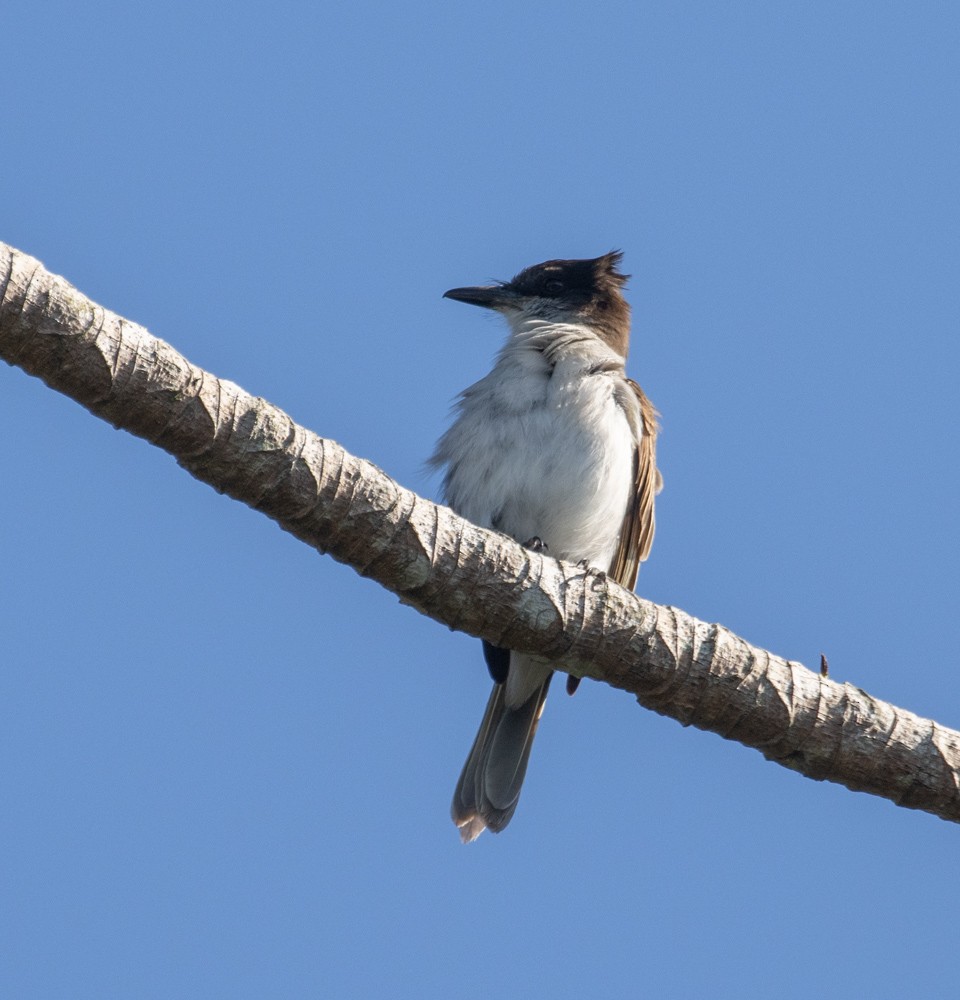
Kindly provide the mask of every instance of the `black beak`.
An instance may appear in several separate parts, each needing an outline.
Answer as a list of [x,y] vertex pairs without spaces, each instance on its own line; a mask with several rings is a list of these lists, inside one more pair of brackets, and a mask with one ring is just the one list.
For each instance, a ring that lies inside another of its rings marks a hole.
[[456,288],[446,291],[443,297],[491,309],[500,309],[515,303],[518,295],[507,285],[493,285]]

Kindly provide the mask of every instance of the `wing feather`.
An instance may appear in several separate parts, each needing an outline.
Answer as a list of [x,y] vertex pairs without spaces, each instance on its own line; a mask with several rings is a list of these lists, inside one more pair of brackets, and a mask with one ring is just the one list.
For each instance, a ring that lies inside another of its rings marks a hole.
[[656,439],[658,431],[658,413],[637,383],[627,378],[627,383],[639,406],[639,425],[636,429],[637,444],[634,460],[634,492],[625,514],[617,549],[610,572],[614,579],[624,587],[634,589],[640,565],[650,553],[655,531],[655,498],[662,488],[662,477],[656,466]]

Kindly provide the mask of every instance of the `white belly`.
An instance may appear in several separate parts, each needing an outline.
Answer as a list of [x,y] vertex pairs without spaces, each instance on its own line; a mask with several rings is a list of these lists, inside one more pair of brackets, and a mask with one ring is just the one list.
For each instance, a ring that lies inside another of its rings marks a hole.
[[463,404],[461,416],[443,439],[437,458],[447,463],[446,500],[470,521],[498,529],[522,542],[539,536],[555,559],[586,560],[596,568],[609,569],[632,487],[635,443],[627,416],[614,397],[615,380],[608,374],[584,375],[583,360],[558,364],[552,373],[520,367],[513,380],[493,379],[496,371],[472,388]]

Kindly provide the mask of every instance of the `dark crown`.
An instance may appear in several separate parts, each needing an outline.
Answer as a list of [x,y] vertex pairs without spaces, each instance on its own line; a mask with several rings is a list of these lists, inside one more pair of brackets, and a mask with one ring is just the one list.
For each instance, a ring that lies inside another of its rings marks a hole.
[[612,251],[597,258],[566,260],[550,260],[527,268],[518,273],[506,286],[522,296],[555,302],[560,309],[574,313],[577,320],[591,326],[613,350],[626,357],[629,340],[630,307],[620,292],[630,276],[618,271],[623,255],[621,251]]

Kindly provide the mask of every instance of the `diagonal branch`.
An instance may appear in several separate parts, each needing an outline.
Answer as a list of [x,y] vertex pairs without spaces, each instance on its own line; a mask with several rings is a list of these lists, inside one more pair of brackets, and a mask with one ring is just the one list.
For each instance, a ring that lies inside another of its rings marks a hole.
[[377,581],[432,619],[502,646],[564,660],[564,668],[630,691],[647,708],[757,749],[767,758],[817,780],[828,780],[960,823],[960,734],[748,644],[719,625],[704,623],[677,609],[646,602],[599,574],[528,552],[507,537],[478,527],[401,487],[374,466],[298,425],[277,407],[190,364],[182,355],[138,326],[95,304],[32,258],[0,242],[0,355],[106,420],[165,449],[194,477],[268,515],[290,534]]

